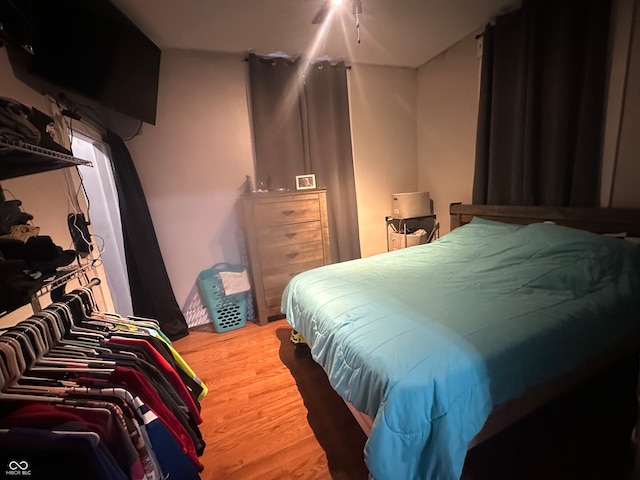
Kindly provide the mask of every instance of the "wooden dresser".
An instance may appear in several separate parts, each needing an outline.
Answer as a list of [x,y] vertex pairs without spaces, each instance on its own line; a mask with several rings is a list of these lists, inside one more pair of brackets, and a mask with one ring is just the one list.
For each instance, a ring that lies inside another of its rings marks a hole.
[[282,293],[290,279],[301,272],[330,263],[330,248],[325,189],[300,191],[252,193],[243,197],[244,220],[249,256],[252,285],[257,307],[258,323],[262,325],[267,324],[269,317],[283,315],[280,308]]

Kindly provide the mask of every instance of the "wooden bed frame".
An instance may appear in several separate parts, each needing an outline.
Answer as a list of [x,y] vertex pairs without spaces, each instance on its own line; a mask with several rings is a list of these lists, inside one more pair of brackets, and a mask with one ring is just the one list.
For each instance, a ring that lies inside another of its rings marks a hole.
[[[519,206],[473,205],[455,203],[450,205],[451,230],[468,223],[475,217],[515,224],[527,224],[551,221],[557,224],[601,234],[609,233],[616,234],[625,232],[627,236],[640,237],[640,208],[611,208]],[[625,345],[620,345],[585,364],[570,374],[562,376],[550,382],[531,389],[524,395],[497,407],[490,415],[483,428],[471,442],[470,447],[474,446],[491,437],[502,430],[575,387],[592,376],[604,370],[622,358],[640,353],[640,339],[627,339]],[[640,460],[640,442],[635,442],[636,471]],[[640,433],[640,423],[635,430]]]
[[509,223],[523,225],[547,221],[552,221],[558,224],[602,234],[627,232],[627,236],[640,237],[640,208],[608,208],[521,206],[474,205],[453,203],[450,206],[450,224],[451,230],[470,222],[473,217],[477,217]]
[[[640,208],[603,208],[569,207],[515,206],[475,205],[455,203],[450,205],[451,230],[468,223],[475,217],[521,225],[549,221],[562,225],[602,234],[607,233],[617,234],[625,232],[629,237],[640,237]],[[522,396],[496,407],[490,415],[483,428],[470,443],[469,448],[476,446],[538,409],[571,390],[589,378],[606,369],[622,359],[640,353],[640,338],[629,338],[626,343],[606,352],[574,371],[545,384],[532,388]],[[632,438],[635,448],[634,472],[640,477],[640,414]],[[364,431],[368,436],[371,430],[372,419],[358,411],[347,402],[349,408]]]

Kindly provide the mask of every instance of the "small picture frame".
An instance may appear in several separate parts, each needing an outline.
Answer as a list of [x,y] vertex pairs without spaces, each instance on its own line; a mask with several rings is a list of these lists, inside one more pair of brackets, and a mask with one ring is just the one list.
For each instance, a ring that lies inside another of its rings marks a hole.
[[315,189],[316,187],[316,183],[315,174],[306,174],[304,175],[300,175],[296,176],[296,190]]

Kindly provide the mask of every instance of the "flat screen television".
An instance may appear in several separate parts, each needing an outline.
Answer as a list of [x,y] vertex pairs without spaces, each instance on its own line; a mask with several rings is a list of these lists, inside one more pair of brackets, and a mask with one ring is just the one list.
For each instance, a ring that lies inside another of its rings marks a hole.
[[0,21],[3,30],[2,35],[15,76],[40,92],[48,94],[58,99],[67,99],[92,106],[98,105],[148,123],[155,124],[161,50],[135,26],[117,7],[107,0],[0,0]]

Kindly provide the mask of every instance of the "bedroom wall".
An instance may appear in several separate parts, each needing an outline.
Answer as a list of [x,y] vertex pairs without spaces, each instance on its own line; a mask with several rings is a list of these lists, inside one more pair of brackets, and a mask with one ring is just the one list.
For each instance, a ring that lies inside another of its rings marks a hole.
[[[236,263],[242,258],[237,238],[241,234],[236,207],[244,186],[245,174],[254,177],[252,141],[246,90],[246,64],[240,55],[169,50],[163,52],[156,126],[144,125],[141,135],[127,142],[143,186],[167,269],[179,305],[186,311],[197,297],[196,279],[199,272],[218,262]],[[416,188],[415,135],[415,71],[397,68],[353,66],[351,71],[352,117],[359,220],[363,256],[385,251],[384,218],[389,212],[390,195],[394,190]]]
[[637,132],[640,124],[640,76],[640,1],[634,0],[625,2],[636,9],[627,7],[627,10],[635,10],[632,16],[631,32],[629,36],[630,42],[628,49],[628,56],[624,57],[628,64],[628,69],[623,94],[624,102],[621,109],[619,118],[620,126],[614,171],[611,199],[611,206],[620,207],[640,207],[640,188],[638,188],[640,180],[640,137]]
[[143,187],[167,270],[179,305],[187,307],[186,303],[197,291],[197,274],[219,262],[240,263],[242,250],[238,247],[240,228],[236,211],[238,200],[243,190],[246,175],[254,176],[252,148],[244,78],[246,65],[241,56],[170,50],[162,52],[156,126],[144,124],[142,133],[127,143]]
[[440,236],[449,231],[449,205],[453,202],[471,203],[471,199],[475,156],[475,148],[480,61],[477,52],[477,44],[475,33],[468,36],[419,68],[417,74],[418,188],[422,191],[429,191],[440,228]]
[[386,231],[384,217],[391,214],[391,194],[418,190],[416,119],[417,110],[416,97],[417,73],[415,69],[382,67],[363,65],[353,65],[350,74],[350,92],[352,131],[357,194],[361,253],[363,257],[385,252],[387,248]]

